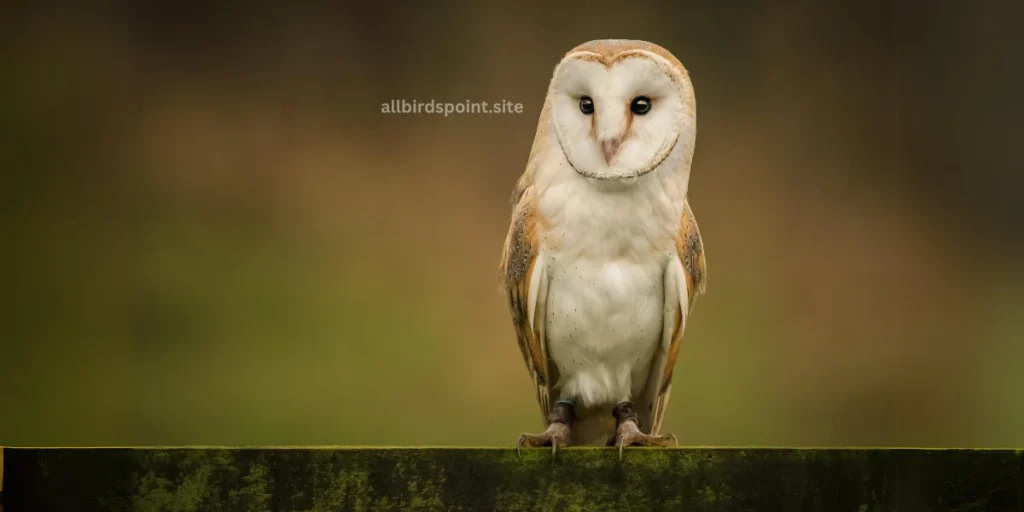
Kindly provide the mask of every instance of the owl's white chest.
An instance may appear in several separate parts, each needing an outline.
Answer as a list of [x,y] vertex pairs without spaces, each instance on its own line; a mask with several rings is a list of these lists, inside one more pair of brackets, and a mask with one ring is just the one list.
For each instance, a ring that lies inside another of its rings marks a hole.
[[674,243],[685,195],[674,182],[652,173],[629,186],[610,190],[573,175],[545,190],[537,206],[546,223],[541,242],[541,254],[544,259],[548,291],[544,321],[549,354],[559,371],[559,381],[554,385],[559,398],[575,400],[586,406],[615,404],[640,394],[646,385],[654,356],[662,341],[665,266],[675,249]]

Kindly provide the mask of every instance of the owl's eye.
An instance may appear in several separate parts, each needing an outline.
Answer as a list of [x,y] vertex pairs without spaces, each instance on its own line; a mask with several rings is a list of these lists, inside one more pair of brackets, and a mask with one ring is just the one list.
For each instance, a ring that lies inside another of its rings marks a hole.
[[631,112],[637,115],[645,115],[651,110],[652,106],[651,100],[648,97],[640,96],[633,99],[631,103],[630,108]]
[[581,110],[584,114],[589,115],[594,112],[594,104],[592,99],[588,96],[581,97],[579,105]]

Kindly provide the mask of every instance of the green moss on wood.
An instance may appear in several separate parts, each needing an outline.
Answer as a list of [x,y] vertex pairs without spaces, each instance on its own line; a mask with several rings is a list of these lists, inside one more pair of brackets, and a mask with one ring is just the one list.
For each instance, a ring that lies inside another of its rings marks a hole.
[[4,497],[8,509],[55,510],[223,511],[452,510],[864,510],[1016,510],[1020,503],[1023,455],[1020,451],[968,450],[643,449],[629,449],[621,462],[613,449],[567,449],[552,460],[549,450],[526,450],[521,461],[513,450],[499,449],[57,449],[7,449]]

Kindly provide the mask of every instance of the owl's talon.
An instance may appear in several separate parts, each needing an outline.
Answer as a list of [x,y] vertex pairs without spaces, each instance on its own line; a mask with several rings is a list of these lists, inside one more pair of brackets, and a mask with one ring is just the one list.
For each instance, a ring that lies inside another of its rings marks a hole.
[[640,429],[636,421],[632,419],[624,420],[618,427],[616,435],[616,446],[618,447],[620,461],[623,457],[624,447],[633,445],[653,447],[669,447],[678,446],[678,439],[674,434],[656,435],[644,434]]
[[550,423],[546,430],[540,434],[525,434],[520,435],[517,441],[517,455],[522,460],[522,447],[536,447],[551,446],[552,454],[553,458],[560,447],[569,446],[570,427],[563,423]]
[[633,411],[631,402],[620,402],[612,411],[617,423],[615,441],[619,454],[619,460],[623,458],[624,447],[632,445],[665,447],[678,446],[678,439],[674,434],[658,435],[644,434],[640,428],[637,414]]

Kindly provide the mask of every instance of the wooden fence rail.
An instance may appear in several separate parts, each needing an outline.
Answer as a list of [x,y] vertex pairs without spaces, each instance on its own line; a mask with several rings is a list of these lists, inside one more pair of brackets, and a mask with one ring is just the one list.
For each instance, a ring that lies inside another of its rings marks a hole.
[[0,496],[4,512],[64,510],[75,511],[252,511],[429,510],[736,510],[826,511],[915,510],[1003,511],[1022,510],[1024,452],[1016,450],[828,449],[760,449],[724,448],[627,449],[621,461],[613,449],[568,448],[553,459],[549,450],[526,450],[521,460],[512,449],[494,448],[106,448],[59,449],[3,448]]

